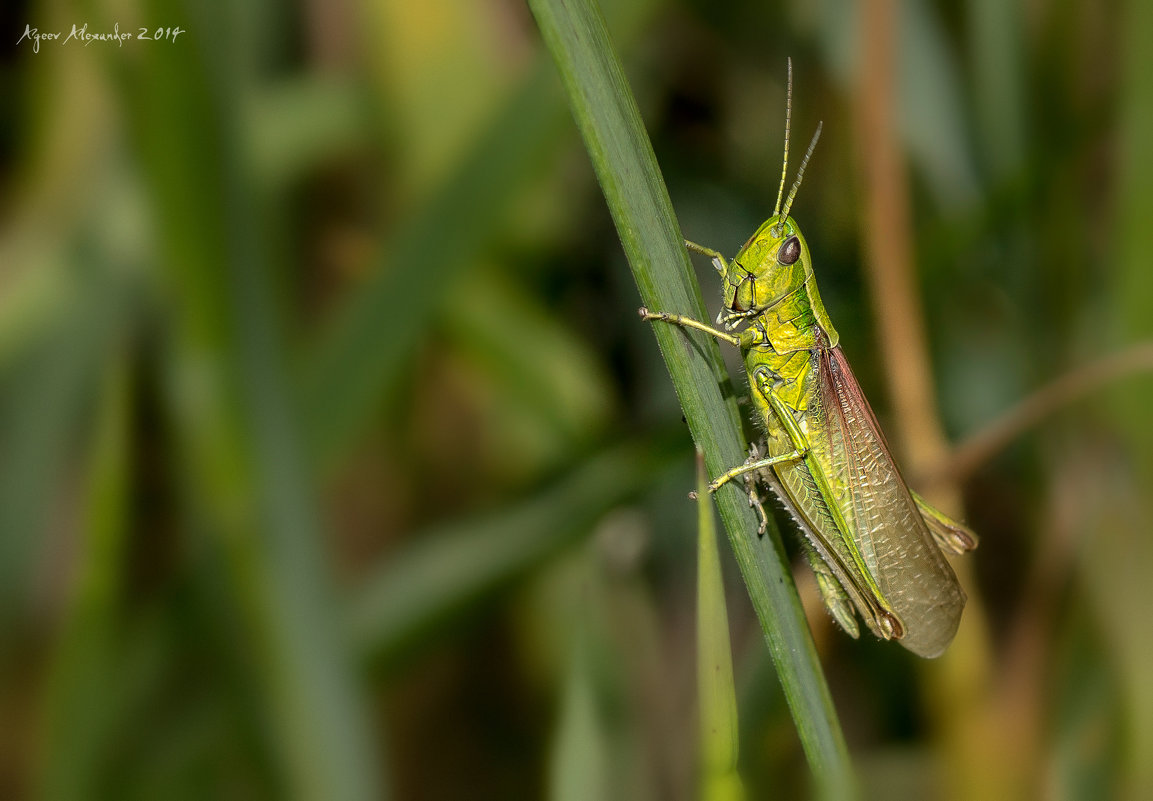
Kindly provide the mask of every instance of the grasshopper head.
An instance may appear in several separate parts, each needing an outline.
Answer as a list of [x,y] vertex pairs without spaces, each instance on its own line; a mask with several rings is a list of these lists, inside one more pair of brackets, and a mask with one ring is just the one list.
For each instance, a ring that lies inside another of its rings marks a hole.
[[735,258],[729,262],[724,278],[722,321],[731,322],[758,314],[784,297],[800,288],[811,273],[811,262],[808,247],[798,227],[790,217],[775,215],[761,225]]

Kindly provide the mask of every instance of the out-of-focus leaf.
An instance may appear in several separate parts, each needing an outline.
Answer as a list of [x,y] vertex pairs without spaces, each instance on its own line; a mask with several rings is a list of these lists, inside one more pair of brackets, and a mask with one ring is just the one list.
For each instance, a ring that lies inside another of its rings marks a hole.
[[[380,256],[376,271],[338,311],[304,365],[304,406],[312,450],[323,465],[332,463],[363,428],[382,400],[386,401],[445,295],[440,289],[454,284],[456,276],[473,264],[476,256],[492,239],[517,191],[534,178],[565,135],[568,119],[549,64],[541,62],[478,138],[462,161],[420,208],[400,222]],[[621,4],[621,26],[625,36],[635,35],[649,11],[649,3]]]
[[401,657],[420,635],[478,603],[515,578],[522,576],[584,535],[607,512],[659,479],[673,451],[671,445],[661,448],[627,443],[594,457],[561,482],[511,508],[482,520],[456,524],[417,536],[407,551],[385,560],[353,602],[349,620],[352,639],[361,653],[387,663]]
[[1052,782],[1068,798],[1121,798],[1124,770],[1123,748],[1119,747],[1123,737],[1120,691],[1108,657],[1109,652],[1098,637],[1099,632],[1088,622],[1092,615],[1075,612],[1067,621],[1073,634],[1064,645],[1055,683],[1057,695],[1049,711],[1053,718],[1053,736],[1051,764]]
[[618,798],[620,794],[611,781],[609,740],[597,701],[594,670],[589,652],[590,620],[579,618],[571,628],[569,662],[566,672],[555,741],[551,747],[548,798],[552,801],[589,801]]
[[518,427],[531,427],[532,433],[517,451],[532,456],[534,449],[566,454],[601,432],[613,404],[615,390],[604,370],[590,351],[553,317],[544,313],[532,298],[498,273],[477,271],[462,279],[455,291],[443,324],[453,345],[475,359],[500,385],[501,406],[512,406],[508,415]]
[[[5,289],[0,298],[0,369],[4,369],[17,359],[26,345],[43,337],[45,331],[58,323],[62,314],[71,308],[70,296],[75,288],[65,275],[64,265],[59,264],[39,263],[36,269],[27,270],[5,282]],[[16,256],[11,252],[0,252],[0,259]]]
[[[899,75],[900,134],[910,157],[923,175],[936,200],[945,208],[963,207],[976,201],[978,184],[971,148],[964,135],[965,108],[961,81],[954,61],[949,58],[949,47],[935,12],[922,0],[900,0]],[[849,0],[820,0],[817,36],[829,71],[849,94],[859,93],[860,14],[864,13],[864,5]]]
[[180,46],[140,48],[138,66],[122,77],[156,217],[166,284],[178,299],[166,352],[173,417],[186,468],[182,476],[196,512],[223,543],[255,662],[264,678],[264,704],[289,794],[303,798],[376,799],[386,793],[358,677],[339,625],[317,508],[282,340],[282,323],[271,286],[268,204],[259,191],[243,128],[246,106],[255,82],[252,43],[239,34],[272,28],[269,5],[189,5],[155,0],[144,11],[153,18],[211,35],[189,35]]
[[301,79],[272,89],[254,99],[247,129],[247,150],[253,162],[252,169],[261,182],[272,188],[279,188],[319,158],[366,139],[366,123],[362,100],[352,84],[328,78],[313,77]]
[[984,160],[995,177],[1013,176],[1025,163],[1025,122],[1027,105],[1024,88],[1024,9],[1021,5],[993,0],[972,0],[968,5],[970,29],[967,39],[969,46],[969,66],[974,77],[975,95],[973,109],[977,119]]
[[114,715],[124,694],[116,672],[118,608],[122,591],[127,494],[129,489],[128,426],[131,405],[126,359],[122,356],[113,360],[105,378],[89,471],[87,512],[74,598],[58,644],[44,703],[44,754],[39,781],[42,798],[76,799],[86,797],[97,787],[101,768],[105,766],[112,740]]
[[[698,508],[697,681],[700,716],[700,798],[704,801],[738,801],[746,796],[737,770],[739,726],[726,601],[712,504],[701,502]],[[707,481],[702,462],[698,462],[697,498],[708,498]]]
[[492,235],[507,197],[536,171],[563,129],[560,101],[540,70],[503,111],[485,136],[476,143],[462,165],[422,210],[401,224],[380,260],[376,272],[342,307],[304,366],[304,405],[313,449],[323,463],[331,463],[355,436],[390,389],[416,349],[444,293],[436,288],[450,285]]
[[[1153,544],[1148,535],[1153,512],[1153,420],[1149,412],[1153,378],[1142,377],[1110,391],[1109,408],[1117,412],[1110,424],[1113,442],[1121,450],[1113,464],[1090,473],[1100,485],[1101,501],[1086,523],[1093,538],[1090,556],[1095,574],[1089,588],[1100,605],[1101,621],[1123,682],[1128,761],[1122,795],[1135,798],[1153,795],[1153,710],[1153,683],[1148,679],[1153,661],[1153,627],[1145,624],[1153,613],[1147,590],[1148,577],[1153,574]],[[1153,5],[1134,0],[1125,4],[1121,23],[1123,48],[1117,214],[1115,235],[1117,262],[1111,299],[1117,315],[1110,321],[1116,335],[1129,342],[1153,337],[1153,202],[1149,189],[1153,174],[1153,48],[1149,47],[1148,32],[1153,29]]]
[[0,429],[3,433],[3,452],[0,456],[0,620],[7,624],[23,602],[36,571],[32,566],[54,507],[53,502],[65,470],[69,449],[97,383],[101,364],[111,353],[126,320],[130,318],[130,282],[125,276],[109,272],[103,264],[75,276],[75,291],[57,326],[45,332],[40,342],[24,351],[19,364],[9,372],[0,406]]

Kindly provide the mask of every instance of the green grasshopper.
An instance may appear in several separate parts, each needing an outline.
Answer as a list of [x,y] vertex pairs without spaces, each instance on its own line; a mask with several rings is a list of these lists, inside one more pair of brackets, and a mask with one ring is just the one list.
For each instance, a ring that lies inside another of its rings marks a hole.
[[756,416],[767,437],[767,456],[761,456],[754,446],[747,461],[716,478],[708,489],[713,492],[734,478],[744,476],[751,504],[759,510],[762,533],[767,521],[755,488],[756,477],[768,485],[800,526],[804,548],[825,602],[836,622],[854,639],[859,635],[854,607],[876,637],[897,640],[911,652],[930,659],[941,654],[956,634],[966,597],[941,551],[960,554],[976,547],[976,535],[938,511],[909,489],[896,465],[874,415],[839,345],[839,338],[821,302],[806,241],[789,213],[822,127],[817,128],[782,209],[787,174],[792,85],[790,63],[782,175],[775,210],[728,263],[720,252],[686,241],[687,249],[710,257],[723,281],[723,308],[714,327],[684,316],[640,309],[642,318],[700,330],[741,349]]

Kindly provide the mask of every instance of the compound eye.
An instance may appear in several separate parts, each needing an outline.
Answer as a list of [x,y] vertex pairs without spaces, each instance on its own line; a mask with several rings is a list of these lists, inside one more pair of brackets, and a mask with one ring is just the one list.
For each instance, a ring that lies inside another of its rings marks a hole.
[[777,261],[783,265],[790,265],[796,262],[800,256],[801,248],[798,237],[792,236],[785,241],[781,246],[777,255]]

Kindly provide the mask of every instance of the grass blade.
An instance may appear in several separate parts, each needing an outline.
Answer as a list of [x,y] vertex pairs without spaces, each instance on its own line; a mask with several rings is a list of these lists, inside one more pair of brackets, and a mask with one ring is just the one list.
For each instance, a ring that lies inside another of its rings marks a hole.
[[148,13],[189,29],[214,29],[224,32],[218,37],[190,38],[187,49],[150,48],[123,82],[157,222],[164,272],[179,299],[165,362],[192,505],[229,554],[230,578],[265,695],[264,702],[289,796],[304,798],[375,799],[385,795],[368,706],[341,630],[323,546],[324,537],[294,395],[289,384],[283,322],[273,286],[273,250],[267,238],[272,215],[269,200],[257,191],[257,172],[243,128],[255,79],[228,5],[212,4],[192,9],[165,0],[153,0]]
[[[494,118],[489,128],[477,138],[457,168],[420,209],[398,223],[396,231],[379,256],[380,265],[368,282],[339,310],[303,363],[303,403],[311,451],[322,467],[331,467],[375,416],[383,398],[386,402],[440,307],[444,293],[428,291],[429,269],[435,269],[439,285],[450,286],[500,230],[500,223],[517,192],[534,177],[564,139],[563,101],[555,90],[552,73],[542,61]],[[639,31],[651,8],[651,1],[624,5],[616,16],[627,31]]]
[[[1135,610],[1148,608],[1147,580],[1153,567],[1153,548],[1146,533],[1153,508],[1148,491],[1153,475],[1153,427],[1150,423],[1149,402],[1153,379],[1143,377],[1107,394],[1116,415],[1109,428],[1117,449],[1111,472],[1093,471],[1098,499],[1094,515],[1086,521],[1092,547],[1084,548],[1094,606],[1109,638],[1110,663],[1121,678],[1125,714],[1124,735],[1128,743],[1121,797],[1143,797],[1153,793],[1153,762],[1145,757],[1153,747],[1153,686],[1148,679],[1153,650],[1153,630],[1141,622],[1134,626]],[[1127,342],[1153,337],[1153,279],[1149,267],[1153,252],[1153,229],[1148,225],[1153,206],[1147,183],[1153,175],[1153,150],[1149,146],[1153,132],[1153,57],[1144,34],[1153,26],[1153,7],[1146,3],[1127,2],[1121,29],[1126,30],[1121,87],[1118,209],[1113,238],[1118,258],[1113,280],[1114,333]]]
[[[712,504],[699,503],[697,628],[698,700],[700,715],[700,798],[704,801],[740,801],[745,795],[737,769],[739,729],[728,622],[722,573]],[[698,497],[707,498],[707,479],[702,461],[698,453],[697,487]]]
[[85,798],[96,785],[102,763],[106,759],[119,702],[123,699],[115,672],[122,643],[118,642],[117,617],[122,598],[124,550],[128,532],[126,509],[129,492],[129,426],[131,410],[130,374],[125,356],[118,356],[107,371],[90,460],[88,498],[79,580],[53,661],[43,705],[44,746],[39,778],[41,798]]
[[[423,209],[407,221],[380,259],[385,263],[341,310],[305,363],[303,404],[313,451],[323,465],[331,465],[360,431],[409,362],[437,308],[441,293],[427,291],[428,266],[433,259],[440,280],[447,285],[470,263],[469,256],[482,247],[496,226],[506,198],[534,173],[541,156],[556,139],[561,117],[551,109],[558,104],[540,72],[515,96],[486,135],[480,138],[453,179]],[[452,221],[451,236],[445,236],[446,221]]]
[[[654,309],[704,318],[704,308],[652,149],[599,11],[585,0],[529,0],[531,8],[562,76],[571,106],[615,222],[644,303]],[[841,798],[851,793],[852,780],[847,751],[797,595],[774,532],[763,538],[756,537],[757,523],[741,490],[731,485],[718,494],[717,500],[740,570],[767,639],[806,754],[822,795]],[[706,336],[657,325],[654,330],[695,442],[704,455],[708,470],[715,475],[744,459],[744,448],[733,393],[716,344]]]
[[659,478],[661,465],[669,463],[669,449],[639,448],[636,443],[627,443],[593,457],[564,480],[511,509],[467,525],[452,525],[416,538],[416,543],[400,556],[389,559],[355,599],[350,614],[351,639],[363,656],[386,664],[401,657],[412,642],[460,610],[473,607],[478,601],[513,579],[524,574],[589,531],[604,514]]
[[0,631],[14,622],[20,608],[27,603],[36,561],[42,557],[41,546],[75,435],[85,426],[84,413],[99,380],[99,366],[122,333],[122,320],[131,309],[131,289],[127,278],[110,273],[102,263],[99,269],[77,278],[76,292],[65,304],[61,322],[29,346],[7,373],[0,402],[0,428],[4,433],[3,459],[0,463]]
[[582,621],[573,632],[558,728],[550,757],[548,798],[552,801],[578,801],[613,798],[612,789],[609,779],[611,758],[606,746],[607,734],[597,706],[597,696],[589,649],[590,634],[587,630],[591,624]]

